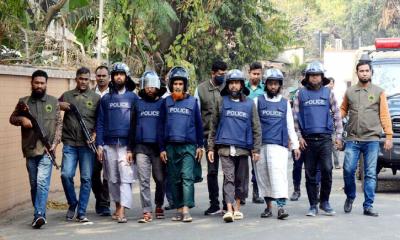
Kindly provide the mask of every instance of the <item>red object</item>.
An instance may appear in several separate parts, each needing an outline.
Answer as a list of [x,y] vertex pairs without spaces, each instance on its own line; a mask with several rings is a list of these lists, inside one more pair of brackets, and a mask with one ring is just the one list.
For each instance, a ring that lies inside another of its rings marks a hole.
[[400,49],[400,38],[377,38],[375,41],[375,45],[376,49]]

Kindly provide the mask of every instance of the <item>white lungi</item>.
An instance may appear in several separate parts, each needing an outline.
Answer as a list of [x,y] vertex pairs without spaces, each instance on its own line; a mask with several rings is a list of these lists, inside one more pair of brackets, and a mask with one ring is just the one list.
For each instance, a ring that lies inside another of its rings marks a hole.
[[269,197],[277,199],[280,198],[288,198],[288,182],[287,175],[288,153],[289,153],[288,149],[282,146],[275,144],[266,144],[262,145],[260,153],[260,160],[254,163],[254,168],[255,172],[259,190],[260,196],[265,197]]
[[126,159],[127,151],[127,147],[118,145],[105,145],[104,148],[105,161],[103,162],[104,168],[103,173],[104,177],[108,182],[110,195],[114,202],[119,202],[124,208],[131,208],[133,200],[132,191],[133,184],[137,178],[137,172],[135,164],[129,164]]

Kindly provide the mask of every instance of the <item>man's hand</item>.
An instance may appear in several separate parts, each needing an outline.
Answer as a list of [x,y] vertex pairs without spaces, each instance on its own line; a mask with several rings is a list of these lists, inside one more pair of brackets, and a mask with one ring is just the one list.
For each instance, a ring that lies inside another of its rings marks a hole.
[[167,163],[168,159],[167,158],[167,152],[166,151],[162,151],[160,154],[160,159],[165,163]]
[[126,159],[129,165],[132,165],[130,164],[134,163],[134,159],[133,154],[131,151],[127,151]]
[[337,150],[342,150],[343,148],[343,144],[342,140],[338,139],[336,139],[335,142],[335,146]]
[[51,151],[56,152],[56,151],[58,144],[52,144],[50,150],[48,151]]
[[97,152],[97,157],[98,161],[103,162],[104,160],[104,154],[103,147],[99,146],[98,145]]
[[21,117],[21,123],[22,127],[29,129],[33,127],[33,126],[30,120],[26,117]]
[[259,160],[260,158],[260,154],[258,153],[252,153],[252,160],[255,162]]
[[90,145],[90,144],[95,142],[96,137],[96,133],[94,131],[91,135],[91,141],[87,141],[88,145]]
[[208,157],[209,162],[212,163],[214,162],[214,151],[208,151],[207,155]]
[[384,143],[384,147],[385,151],[387,151],[391,150],[393,146],[393,142],[392,139],[386,139]]
[[299,149],[295,149],[294,151],[293,149],[294,155],[295,160],[299,160],[301,155],[301,151]]
[[303,150],[305,150],[307,146],[307,144],[304,138],[300,138],[299,141],[300,145],[300,149]]
[[200,162],[203,155],[204,148],[197,148],[196,151],[196,159],[199,163]]
[[69,111],[70,109],[70,103],[66,102],[59,102],[60,110],[65,111]]

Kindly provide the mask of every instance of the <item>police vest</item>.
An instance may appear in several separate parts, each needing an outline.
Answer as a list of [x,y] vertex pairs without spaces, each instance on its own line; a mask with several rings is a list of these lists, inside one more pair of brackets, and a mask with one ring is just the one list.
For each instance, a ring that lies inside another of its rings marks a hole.
[[179,101],[174,101],[171,96],[166,98],[166,118],[165,137],[167,142],[190,143],[196,142],[196,132],[194,110],[195,106],[197,103],[195,98],[191,96]]
[[159,100],[153,102],[149,102],[142,99],[137,100],[136,113],[136,143],[156,143],[158,139],[158,129],[160,117],[160,110],[164,100],[160,98]]
[[330,89],[326,87],[322,87],[318,90],[309,90],[305,88],[300,89],[299,94],[299,122],[302,134],[306,135],[315,134],[331,134],[333,131],[333,120],[332,116],[330,112]]
[[262,132],[262,144],[277,144],[288,148],[288,140],[287,117],[287,100],[283,98],[278,102],[272,102],[266,100],[264,95],[258,97],[258,112],[260,120]]
[[114,138],[128,138],[131,125],[131,121],[133,106],[135,102],[135,97],[134,93],[130,92],[126,92],[123,94],[110,94],[103,97],[105,102],[105,106],[107,110],[105,118],[105,129],[104,133],[105,137]]
[[236,102],[232,100],[227,96],[223,96],[221,115],[216,135],[216,144],[234,146],[250,150],[253,149],[252,117],[253,101],[248,98],[244,101]]

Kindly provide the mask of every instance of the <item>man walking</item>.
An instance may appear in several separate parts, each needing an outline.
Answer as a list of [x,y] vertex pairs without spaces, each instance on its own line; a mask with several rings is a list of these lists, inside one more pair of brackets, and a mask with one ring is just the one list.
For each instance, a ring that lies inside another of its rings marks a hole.
[[164,212],[163,208],[165,191],[166,165],[160,159],[160,151],[158,143],[159,135],[158,129],[160,125],[160,112],[164,101],[161,97],[166,91],[165,87],[161,87],[160,79],[154,71],[146,71],[140,80],[140,89],[139,93],[140,99],[137,100],[135,110],[135,130],[136,134],[133,147],[136,158],[136,163],[138,171],[138,177],[140,185],[140,193],[143,212],[143,217],[138,221],[141,223],[147,223],[152,221],[152,208],[150,183],[152,174],[156,185],[155,196],[155,215],[157,219],[164,219]]
[[[96,199],[95,209],[96,213],[102,216],[111,216],[110,205],[110,200],[109,195],[108,184],[106,179],[102,178],[101,174],[102,172],[103,166],[102,162],[98,161],[94,161],[94,165],[92,177],[92,190]],[[95,72],[96,76],[96,81],[97,85],[93,91],[102,97],[109,93],[109,70],[107,66],[102,65],[97,67]]]
[[250,92],[244,85],[245,81],[244,74],[239,70],[235,69],[228,72],[226,76],[226,84],[224,88],[221,92],[222,100],[217,103],[213,113],[208,142],[208,158],[211,163],[214,159],[214,150],[216,146],[221,160],[222,168],[224,175],[224,190],[225,200],[227,204],[227,212],[223,215],[224,222],[231,222],[242,219],[244,214],[240,212],[240,201],[246,198],[248,193],[246,190],[248,184],[249,172],[248,159],[251,154],[253,161],[258,161],[261,142],[261,131],[259,118],[253,101],[245,96]]
[[[224,85],[225,75],[227,68],[227,64],[221,60],[217,60],[213,62],[211,70],[211,79],[207,81],[202,82],[198,87],[195,92],[195,96],[198,100],[200,107],[201,113],[204,132],[203,136],[204,136],[206,147],[207,149],[207,140],[209,135],[210,129],[210,125],[212,114],[218,99],[222,98],[221,97],[220,93]],[[221,211],[219,203],[219,191],[218,178],[219,158],[217,153],[214,157],[214,161],[212,162],[207,159],[207,185],[209,194],[210,206],[204,213],[204,215],[214,215],[220,213]]]
[[203,131],[200,112],[196,98],[187,94],[189,78],[188,72],[182,67],[173,67],[168,74],[168,85],[171,95],[166,98],[162,109],[160,131],[164,135],[160,136],[160,157],[163,162],[167,163],[167,169],[169,177],[174,206],[177,210],[176,215],[171,219],[175,221],[191,222],[192,218],[189,212],[190,208],[194,207],[194,187],[196,166],[201,167],[196,161],[200,162],[203,152]]
[[133,163],[133,156],[130,139],[132,139],[133,129],[132,125],[135,104],[137,100],[137,96],[132,92],[135,88],[135,83],[131,80],[129,69],[127,65],[123,63],[115,63],[112,68],[111,75],[110,93],[104,96],[101,100],[98,112],[96,130],[97,158],[105,164],[104,175],[109,185],[110,195],[116,206],[116,212],[111,217],[121,223],[126,223],[127,219],[125,213],[125,209],[131,209],[133,202],[132,189],[132,185],[135,180],[135,167]]
[[287,166],[289,153],[288,148],[289,141],[294,152],[296,162],[300,156],[299,144],[297,136],[295,131],[292,113],[290,104],[280,93],[284,78],[282,72],[278,69],[272,69],[267,70],[264,74],[263,79],[265,87],[265,94],[254,99],[260,119],[262,132],[262,143],[260,156],[260,160],[255,163],[255,171],[261,195],[264,197],[267,206],[261,216],[263,218],[272,216],[272,201],[275,201],[278,206],[277,219],[285,219],[290,215],[284,208],[288,194]]
[[43,225],[47,223],[46,218],[46,206],[52,171],[52,164],[47,151],[55,151],[56,147],[59,143],[61,138],[62,125],[62,121],[59,104],[56,98],[46,94],[48,77],[47,73],[41,70],[37,70],[32,74],[31,83],[31,95],[22,98],[18,101],[27,105],[29,110],[38,123],[43,129],[45,136],[51,144],[51,148],[46,150],[45,144],[39,137],[30,119],[23,115],[18,104],[10,117],[10,124],[17,126],[21,126],[22,144],[22,148],[23,154],[26,159],[26,166],[28,171],[30,186],[31,198],[34,209],[34,217],[31,226],[35,229],[39,229]]
[[359,80],[357,84],[347,89],[341,107],[341,113],[342,117],[349,117],[346,129],[347,133],[343,171],[345,187],[346,200],[344,206],[345,213],[351,213],[353,202],[356,196],[355,173],[361,153],[364,157],[364,169],[360,169],[364,172],[364,196],[363,211],[364,215],[377,217],[379,215],[373,208],[376,184],[376,177],[377,159],[379,151],[379,141],[383,128],[386,138],[383,146],[384,150],[388,151],[393,147],[392,139],[393,133],[391,120],[386,97],[383,89],[371,83],[372,72],[372,68],[369,61],[360,61],[356,67],[356,72]]
[[[342,123],[339,110],[333,92],[328,88],[323,86],[329,83],[329,80],[324,77],[324,70],[322,64],[318,62],[312,62],[307,66],[305,78],[302,83],[304,87],[299,90],[296,94],[293,106],[295,124],[295,128],[299,137],[301,151],[303,150],[306,175],[306,186],[310,207],[307,216],[315,217],[318,213],[317,205],[318,201],[318,192],[317,171],[318,165],[321,172],[320,209],[324,211],[326,215],[332,216],[336,212],[330,207],[329,199],[332,183],[332,133],[336,130],[336,147],[341,148]],[[332,118],[332,111],[334,114]]]
[[[262,74],[262,64],[258,62],[254,62],[250,64],[249,75],[249,81],[246,81],[245,86],[249,89],[250,93],[248,96],[251,99],[255,99],[259,96],[263,95],[264,93],[264,84],[261,80]],[[253,187],[253,189],[252,202],[260,204],[264,203],[264,199],[259,196],[259,190],[257,182],[257,180],[254,169],[254,162],[251,162],[252,166],[251,174],[252,174],[251,180]],[[241,201],[244,202],[244,200]]]
[[[66,216],[66,221],[72,221],[76,214],[77,221],[84,222],[89,221],[85,214],[89,199],[91,187],[91,179],[93,168],[95,153],[88,147],[88,143],[80,126],[77,118],[74,113],[70,110],[70,104],[74,104],[81,114],[90,134],[92,134],[92,141],[94,141],[95,132],[94,130],[97,105],[101,97],[93,91],[89,89],[90,72],[88,68],[82,67],[77,70],[76,75],[76,88],[66,92],[59,98],[61,110],[65,111],[63,122],[63,131],[62,135],[63,149],[63,154],[61,174],[61,178],[64,190],[69,206]],[[79,200],[76,196],[73,179],[78,165],[80,172],[80,185]]]

